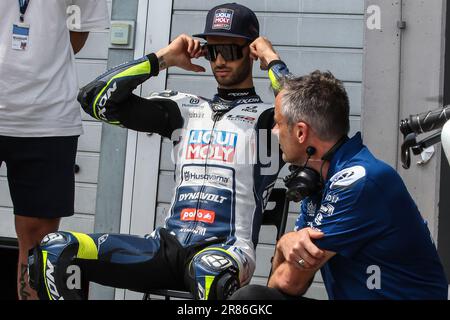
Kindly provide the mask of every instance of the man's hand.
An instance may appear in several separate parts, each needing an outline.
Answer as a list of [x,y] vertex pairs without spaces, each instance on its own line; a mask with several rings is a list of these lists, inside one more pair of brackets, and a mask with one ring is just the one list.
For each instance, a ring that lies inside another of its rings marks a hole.
[[250,57],[254,60],[260,60],[260,66],[261,70],[267,70],[269,65],[271,61],[280,59],[278,55],[273,48],[271,42],[267,38],[263,37],[259,37],[250,44]]
[[[337,253],[334,252],[321,250],[310,240],[315,239],[320,239],[325,235],[321,232],[311,228],[305,228],[297,232],[291,232],[285,235],[278,241],[275,256],[272,267],[273,272],[269,280],[268,286],[272,287],[294,296],[303,295],[307,290],[313,280],[315,273],[330,259]],[[299,260],[304,260],[303,265],[300,265]]]
[[[291,232],[284,235],[277,244],[277,249],[283,256],[285,261],[293,264],[298,268],[307,270],[310,269],[316,269],[322,261],[324,257],[324,251],[318,248],[312,241],[312,239],[320,239],[325,235],[321,232],[311,228],[305,228],[295,232]],[[300,259],[304,261],[303,265],[299,264]]]
[[204,68],[196,64],[192,64],[191,59],[196,58],[203,56],[203,54],[199,40],[195,40],[188,35],[182,34],[174,40],[166,47],[159,50],[156,54],[158,58],[159,62],[160,70],[173,66],[176,66],[189,71],[200,72],[205,72]]

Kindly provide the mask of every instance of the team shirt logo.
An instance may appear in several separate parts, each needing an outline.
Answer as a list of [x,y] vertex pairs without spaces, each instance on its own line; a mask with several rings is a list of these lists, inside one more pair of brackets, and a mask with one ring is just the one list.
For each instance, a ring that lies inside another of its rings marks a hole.
[[224,131],[196,130],[191,130],[189,136],[186,154],[186,159],[216,160],[228,163],[232,163],[234,159],[238,135],[236,133]]

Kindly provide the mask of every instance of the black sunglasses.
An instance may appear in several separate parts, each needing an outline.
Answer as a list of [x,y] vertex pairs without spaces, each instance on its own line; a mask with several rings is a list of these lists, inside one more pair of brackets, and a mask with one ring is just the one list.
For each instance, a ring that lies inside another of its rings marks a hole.
[[225,61],[232,61],[241,59],[243,56],[243,50],[248,44],[241,45],[235,44],[206,44],[201,47],[205,53],[206,60],[211,61],[216,61],[219,52]]

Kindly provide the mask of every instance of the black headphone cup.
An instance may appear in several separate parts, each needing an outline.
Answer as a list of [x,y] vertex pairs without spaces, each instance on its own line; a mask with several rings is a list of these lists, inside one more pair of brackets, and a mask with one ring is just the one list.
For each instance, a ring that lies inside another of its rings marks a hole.
[[290,201],[298,202],[302,200],[303,198],[311,196],[321,191],[323,187],[320,175],[317,171],[308,167],[304,167],[297,172],[286,177],[284,181],[287,188],[286,195]]

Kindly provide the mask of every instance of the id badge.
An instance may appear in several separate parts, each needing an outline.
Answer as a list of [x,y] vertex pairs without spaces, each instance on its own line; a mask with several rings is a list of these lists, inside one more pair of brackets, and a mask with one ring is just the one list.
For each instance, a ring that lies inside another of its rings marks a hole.
[[29,30],[30,28],[28,24],[18,23],[13,25],[12,42],[12,49],[21,51],[25,51],[28,48],[29,44]]

